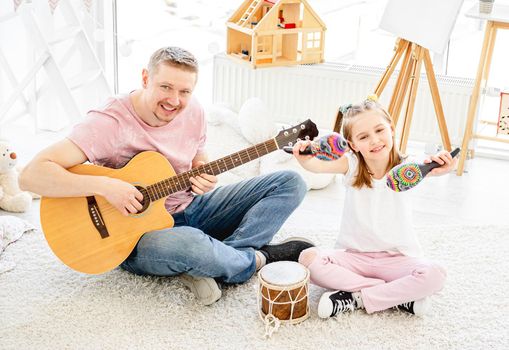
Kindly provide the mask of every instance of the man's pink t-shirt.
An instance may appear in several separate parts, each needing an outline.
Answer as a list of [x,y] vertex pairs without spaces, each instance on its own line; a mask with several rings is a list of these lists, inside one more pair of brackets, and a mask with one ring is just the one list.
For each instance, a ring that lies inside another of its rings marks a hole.
[[[135,111],[131,101],[129,95],[120,95],[107,100],[105,105],[99,109],[89,111],[85,120],[75,126],[68,137],[73,142],[84,152],[90,162],[99,165],[117,169],[122,167],[137,154],[143,151],[157,151],[166,157],[177,174],[190,170],[193,160],[197,154],[203,153],[206,139],[206,123],[203,109],[196,99],[192,97],[186,108],[174,119],[167,125],[159,127],[152,127],[143,122]],[[172,213],[185,209],[193,199],[193,193],[189,190],[175,193],[169,196],[165,204],[168,211]],[[148,169],[140,169],[140,171],[151,171]]]

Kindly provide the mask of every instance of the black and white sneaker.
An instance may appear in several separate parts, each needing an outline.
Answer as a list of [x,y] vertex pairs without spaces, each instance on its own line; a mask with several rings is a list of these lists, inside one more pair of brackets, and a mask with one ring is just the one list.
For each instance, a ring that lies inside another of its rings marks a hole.
[[325,292],[321,297],[318,306],[318,316],[321,318],[327,318],[335,316],[340,313],[343,313],[349,311],[353,311],[359,308],[355,299],[351,292],[341,291]]
[[266,260],[266,264],[279,261],[293,261],[298,262],[299,254],[304,250],[316,246],[309,240],[304,238],[298,237],[292,237],[285,240],[278,244],[266,245],[260,248],[259,251],[265,256]]
[[402,305],[395,306],[395,309],[409,313],[418,316],[423,316],[428,313],[429,310],[431,305],[430,300],[429,298],[424,298],[422,299],[401,304]]

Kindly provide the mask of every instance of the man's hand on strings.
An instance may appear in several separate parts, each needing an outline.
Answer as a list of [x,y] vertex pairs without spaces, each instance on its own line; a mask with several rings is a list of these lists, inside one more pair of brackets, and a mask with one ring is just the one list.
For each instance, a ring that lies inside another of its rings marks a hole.
[[[211,175],[206,173],[199,174],[201,175],[189,178],[192,185],[191,188],[194,193],[201,195],[210,191],[214,189],[217,183],[217,178],[215,175]],[[193,168],[198,167],[206,163],[203,161],[198,161],[194,164]]]

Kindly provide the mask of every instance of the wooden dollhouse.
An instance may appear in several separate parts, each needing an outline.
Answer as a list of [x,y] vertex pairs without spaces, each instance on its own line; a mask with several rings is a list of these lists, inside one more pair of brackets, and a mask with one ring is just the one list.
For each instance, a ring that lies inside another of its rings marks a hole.
[[326,28],[323,22],[311,7],[306,0],[245,0],[240,7],[236,10],[227,23],[227,54],[249,64],[254,68],[259,67],[317,63],[324,62],[324,36]]

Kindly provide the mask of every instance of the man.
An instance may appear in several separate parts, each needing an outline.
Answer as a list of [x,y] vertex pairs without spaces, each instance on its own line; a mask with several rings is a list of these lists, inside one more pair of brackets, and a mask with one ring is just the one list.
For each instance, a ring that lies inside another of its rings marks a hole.
[[[102,196],[125,216],[142,209],[142,194],[131,184],[115,178],[73,174],[65,169],[86,161],[113,168],[123,167],[133,156],[142,151],[153,150],[164,155],[178,174],[208,162],[204,148],[206,137],[206,123],[202,107],[192,95],[197,80],[198,66],[195,57],[181,48],[168,47],[157,50],[151,57],[147,68],[142,70],[142,87],[126,95],[110,98],[101,109],[90,111],[83,122],[75,126],[68,137],[42,151],[25,168],[20,177],[21,188],[49,197]],[[285,171],[258,177],[232,185],[214,189],[217,179],[214,175],[204,174],[191,178],[191,188],[171,195],[164,204],[175,220],[175,227],[144,234],[131,254],[120,266],[126,270],[141,275],[173,276],[182,275],[182,282],[193,291],[199,301],[207,306],[220,298],[221,292],[215,279],[227,283],[243,283],[266,263],[281,260],[297,260],[300,252],[313,245],[302,239],[295,239],[276,245],[267,245],[287,218],[303,199],[306,189],[302,178],[294,172]]]

